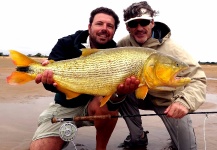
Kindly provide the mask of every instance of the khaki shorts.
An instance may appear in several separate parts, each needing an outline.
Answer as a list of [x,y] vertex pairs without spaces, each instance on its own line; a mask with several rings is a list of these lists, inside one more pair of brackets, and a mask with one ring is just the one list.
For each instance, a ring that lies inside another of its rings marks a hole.
[[[70,108],[62,107],[61,105],[52,103],[49,107],[40,114],[38,121],[38,127],[34,135],[32,140],[34,141],[35,140],[47,137],[59,136],[59,130],[61,126],[64,122],[52,123],[51,120],[53,117],[60,118],[71,118],[77,116],[86,116],[87,114],[87,109],[88,103],[86,106],[82,106],[74,108]],[[87,121],[83,121],[77,122],[72,121],[72,123],[78,127],[78,128],[84,126],[93,126],[93,122]]]

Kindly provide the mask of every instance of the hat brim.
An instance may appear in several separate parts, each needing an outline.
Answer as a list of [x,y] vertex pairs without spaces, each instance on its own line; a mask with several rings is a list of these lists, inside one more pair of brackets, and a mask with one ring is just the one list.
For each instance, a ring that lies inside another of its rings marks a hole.
[[152,20],[154,18],[152,17],[147,14],[143,14],[143,15],[139,17],[135,17],[130,19],[126,21],[125,20],[125,24],[133,20],[143,19]]

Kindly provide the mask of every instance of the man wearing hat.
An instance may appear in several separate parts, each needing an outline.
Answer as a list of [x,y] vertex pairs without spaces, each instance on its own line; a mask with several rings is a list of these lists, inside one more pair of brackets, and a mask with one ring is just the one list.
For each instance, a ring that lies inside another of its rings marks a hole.
[[[190,69],[182,72],[179,76],[189,76],[192,80],[189,84],[175,91],[164,92],[162,91],[149,91],[145,100],[138,100],[133,93],[128,95],[126,99],[122,104],[119,111],[123,115],[139,115],[139,109],[147,110],[148,109],[155,111],[155,113],[159,115],[168,131],[172,141],[172,145],[169,147],[170,149],[187,150],[196,150],[197,148],[195,135],[190,116],[188,113],[197,110],[201,104],[205,101],[206,89],[206,76],[200,65],[182,48],[175,43],[170,39],[171,33],[170,28],[165,24],[161,22],[154,22],[154,17],[159,13],[152,9],[146,1],[140,1],[142,2],[134,3],[124,10],[124,20],[129,34],[118,42],[118,47],[131,46],[144,47],[151,48],[163,53],[169,54],[180,59],[189,65]],[[148,144],[147,133],[149,132],[143,130],[141,117],[124,117],[130,132],[126,139],[118,146],[128,148],[141,146],[145,146]]]

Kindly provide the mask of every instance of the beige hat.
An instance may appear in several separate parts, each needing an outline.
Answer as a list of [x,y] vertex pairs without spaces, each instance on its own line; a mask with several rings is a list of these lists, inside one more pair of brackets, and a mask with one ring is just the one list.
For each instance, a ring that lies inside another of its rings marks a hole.
[[151,16],[148,12],[147,14],[147,10],[143,8],[140,9],[142,15],[141,16],[137,16],[133,18],[131,18],[124,22],[127,23],[133,20],[142,19],[152,20],[154,18],[152,17]]

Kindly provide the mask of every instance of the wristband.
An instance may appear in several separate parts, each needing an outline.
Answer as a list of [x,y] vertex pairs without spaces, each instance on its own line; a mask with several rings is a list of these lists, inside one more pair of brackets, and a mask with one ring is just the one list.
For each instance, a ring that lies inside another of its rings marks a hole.
[[125,99],[125,98],[122,100],[117,102],[113,102],[111,99],[109,100],[111,104],[117,104],[122,103]]
[[114,97],[117,98],[121,98],[125,96],[126,95],[119,95],[116,93],[114,93]]

